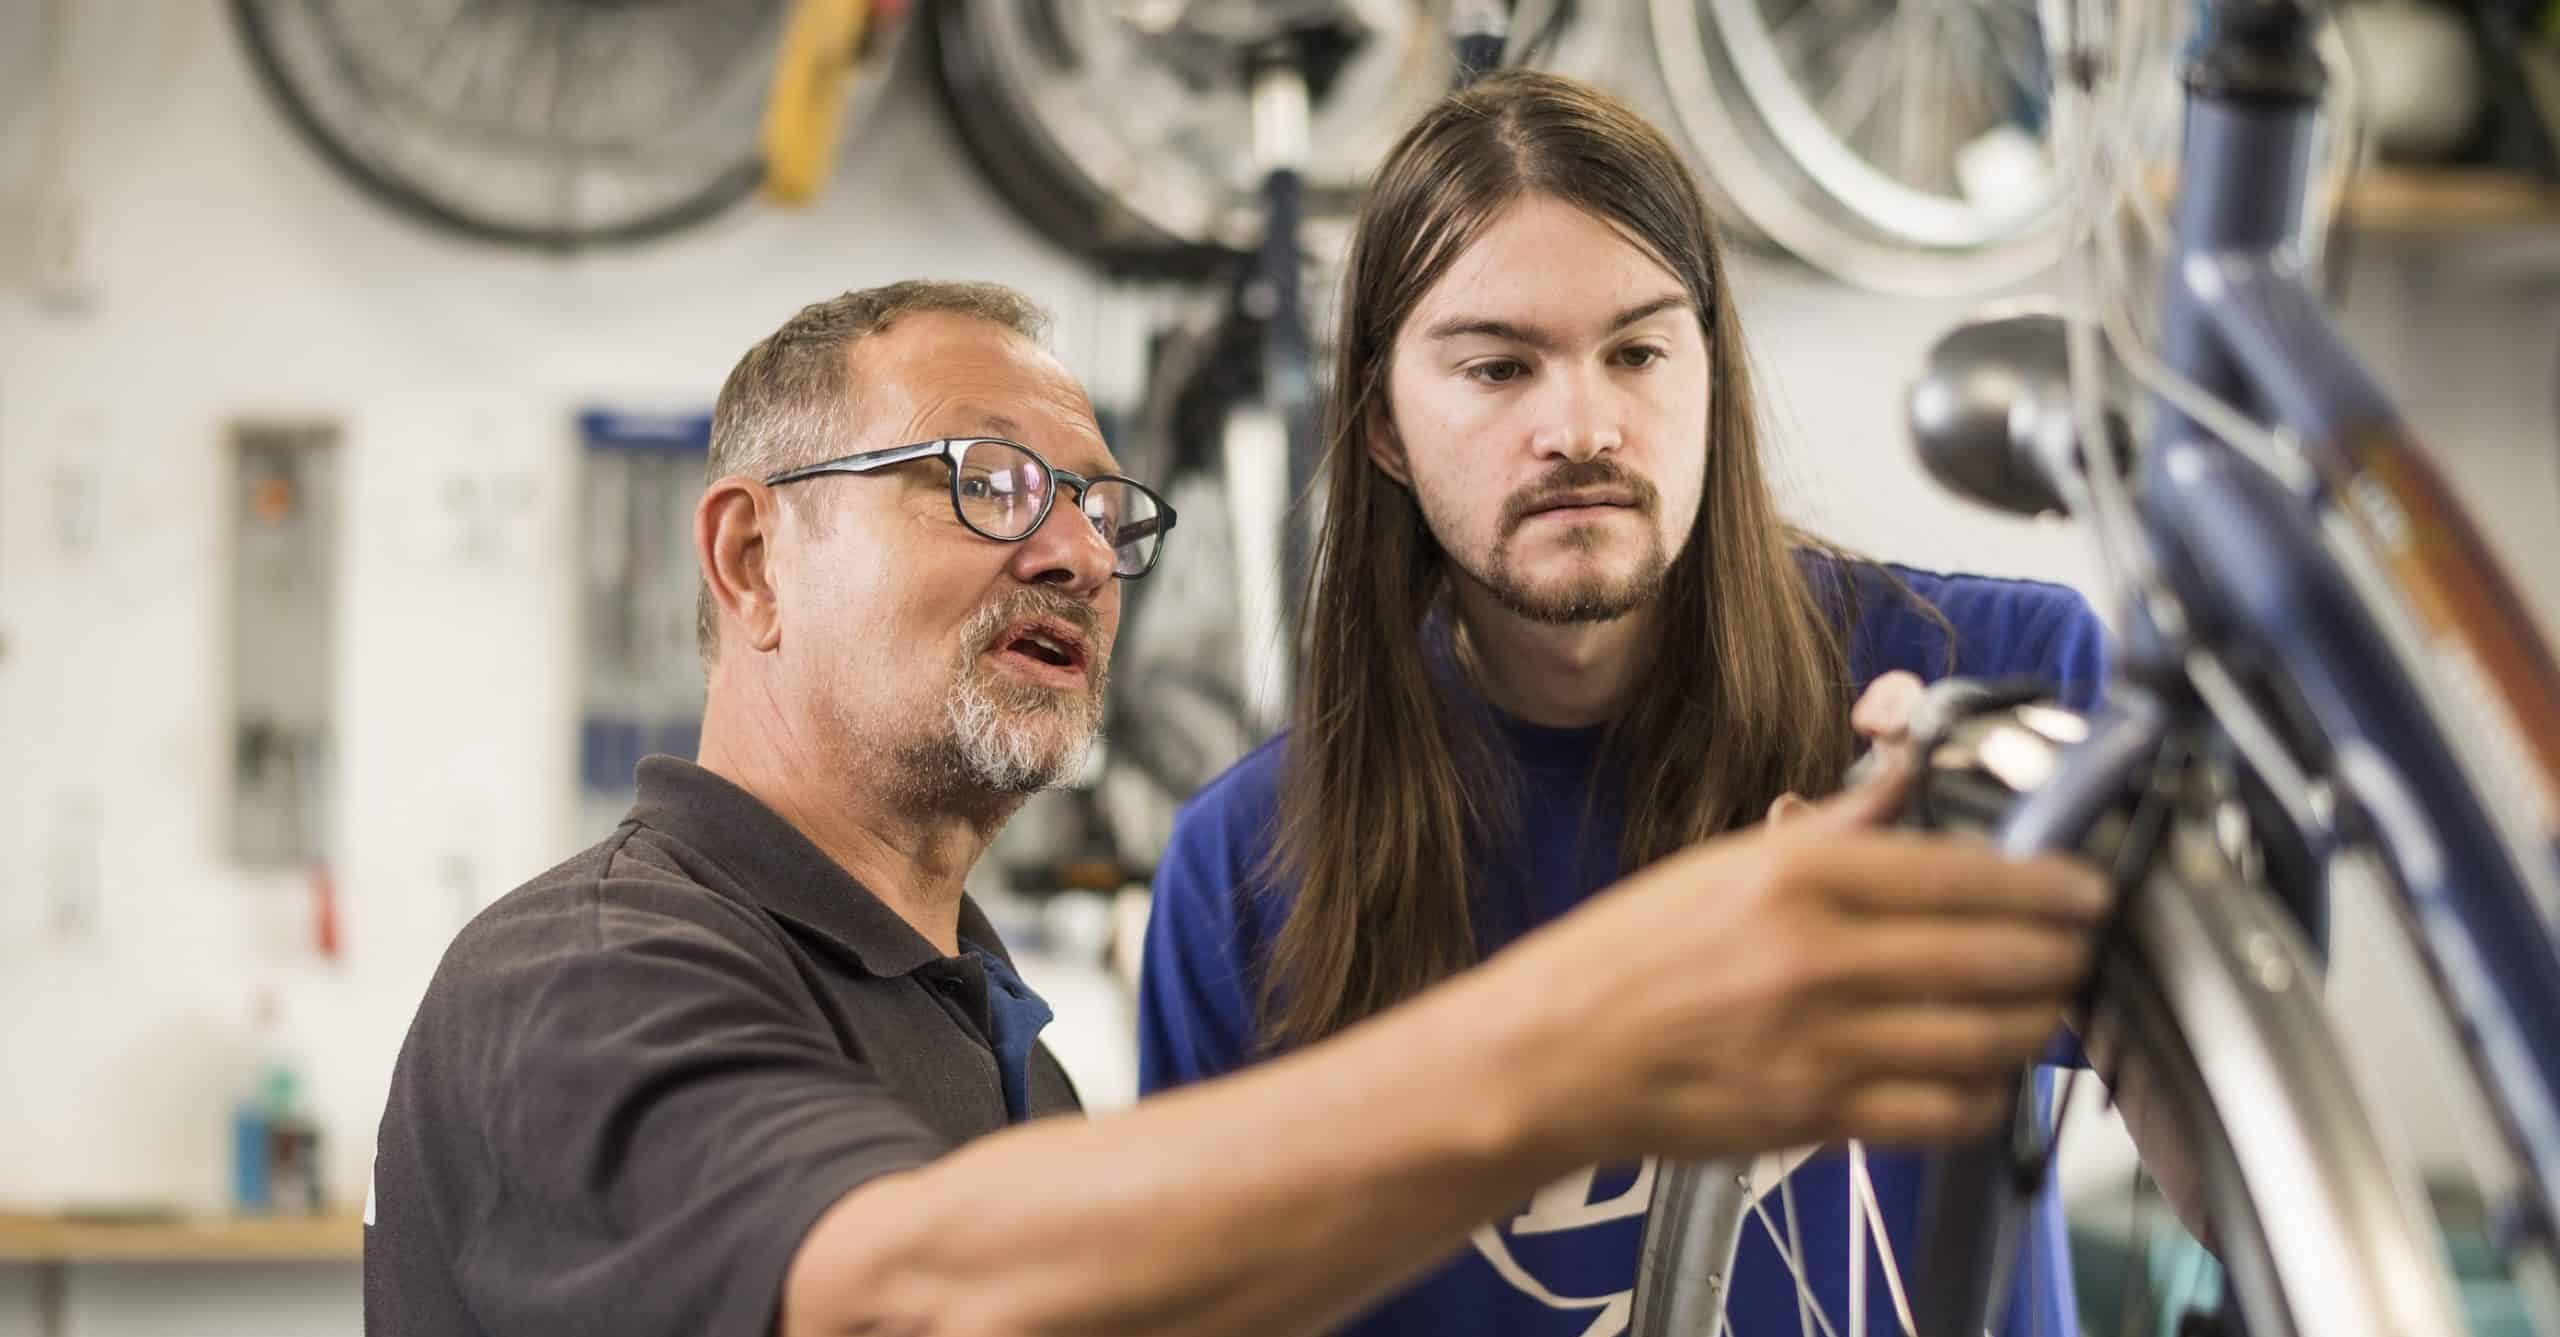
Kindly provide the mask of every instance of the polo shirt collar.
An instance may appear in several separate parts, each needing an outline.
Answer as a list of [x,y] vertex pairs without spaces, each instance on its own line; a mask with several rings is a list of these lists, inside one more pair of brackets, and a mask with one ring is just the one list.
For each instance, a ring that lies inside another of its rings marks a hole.
[[[936,947],[781,816],[726,778],[678,757],[655,755],[641,759],[637,771],[637,799],[628,819],[665,834],[707,858],[730,876],[741,892],[769,912],[842,945],[872,976],[899,977],[946,958]],[[962,897],[958,937],[1010,960],[990,923],[972,899]]]

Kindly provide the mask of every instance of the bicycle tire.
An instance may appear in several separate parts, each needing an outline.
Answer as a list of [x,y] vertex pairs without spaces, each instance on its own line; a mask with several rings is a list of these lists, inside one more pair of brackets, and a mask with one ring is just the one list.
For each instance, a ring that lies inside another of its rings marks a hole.
[[[2252,1337],[2357,1334],[2455,1337],[2465,1330],[2431,1225],[2406,1168],[2377,1135],[2316,992],[2315,956],[2285,911],[2261,889],[2243,884],[2209,833],[2186,824],[2175,829],[2128,909],[2126,928],[2103,958],[2091,1038],[2119,1037],[2126,1060],[2139,1062],[2186,1151],[2196,1158],[2206,1220]],[[1738,1205],[1716,1213],[1679,1209],[1699,1201],[1709,1180],[1730,1180],[1733,1167],[1716,1163],[1668,1168],[1658,1175],[1639,1266],[1629,1337],[1702,1337],[1701,1314],[1721,1314],[1721,1299],[1701,1290],[1725,1285],[1730,1268],[1700,1262],[1730,1252],[1741,1233]],[[1972,1314],[1953,1330],[1978,1335],[1984,1316]],[[1907,1282],[1914,1289],[1940,1284],[1924,1274]],[[1952,1271],[1976,1261],[1958,1252]]]
[[2052,206],[2024,217],[2017,228],[1971,245],[1928,246],[1864,223],[1830,199],[1745,94],[1742,71],[1716,24],[1691,0],[1650,0],[1649,13],[1656,61],[1677,123],[1720,195],[1756,233],[1813,267],[1852,285],[1904,296],[1935,297],[1971,295],[2003,289],[2050,269],[2064,249],[2063,210]]
[[966,151],[1009,208],[1040,233],[1120,278],[1197,280],[1210,277],[1240,262],[1240,249],[1181,241],[1090,186],[1024,128],[1028,109],[1014,106],[1015,91],[989,62],[984,37],[978,32],[977,0],[948,0],[935,6],[929,26],[937,88]]
[[555,252],[633,245],[680,232],[720,216],[752,195],[765,178],[763,163],[747,139],[740,158],[712,175],[698,188],[658,208],[600,225],[545,226],[495,216],[448,198],[373,161],[327,120],[294,72],[280,45],[272,6],[259,0],[230,0],[235,22],[255,74],[299,136],[360,192],[396,214],[465,240]]
[[[933,18],[942,93],[969,154],[1012,210],[1054,242],[1119,277],[1196,280],[1230,272],[1251,261],[1261,241],[1268,163],[1240,177],[1228,169],[1254,163],[1242,46],[1234,47],[1235,64],[1204,75],[1202,58],[1176,59],[1157,36],[1143,39],[1094,0],[946,0]],[[1448,86],[1458,67],[1435,5],[1354,7],[1403,16],[1347,51],[1333,51],[1309,77],[1311,138],[1306,162],[1295,164],[1306,224],[1315,230],[1339,227],[1355,212],[1369,175],[1402,130]],[[1558,5],[1516,44],[1552,44],[1569,21],[1571,6]]]

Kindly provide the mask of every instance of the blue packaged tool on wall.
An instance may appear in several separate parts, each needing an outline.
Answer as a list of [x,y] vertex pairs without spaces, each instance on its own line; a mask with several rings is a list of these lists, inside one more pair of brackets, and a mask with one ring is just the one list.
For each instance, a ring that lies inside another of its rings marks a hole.
[[634,767],[644,754],[666,753],[691,759],[698,741],[703,688],[696,636],[697,573],[692,545],[692,514],[702,486],[710,432],[709,413],[650,414],[594,409],[581,414],[583,504],[580,583],[582,610],[579,763],[581,830],[599,837],[619,820],[631,801]]

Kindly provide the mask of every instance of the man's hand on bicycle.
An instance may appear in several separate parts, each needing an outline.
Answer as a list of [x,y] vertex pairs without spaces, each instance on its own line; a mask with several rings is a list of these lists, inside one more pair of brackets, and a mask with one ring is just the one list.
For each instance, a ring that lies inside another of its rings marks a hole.
[[1576,1060],[1549,1068],[1577,1086],[1549,1093],[1592,1161],[1649,1153],[1699,1159],[1854,1138],[1885,1144],[1937,1143],[1987,1131],[2012,1107],[2016,1073],[2046,1046],[2089,966],[2093,929],[2110,902],[2104,878],[2068,858],[2009,859],[1986,846],[1887,827],[1909,783],[1898,763],[1870,784],[1796,810],[1786,821],[1706,842],[1648,867],[1490,964],[1514,976]]

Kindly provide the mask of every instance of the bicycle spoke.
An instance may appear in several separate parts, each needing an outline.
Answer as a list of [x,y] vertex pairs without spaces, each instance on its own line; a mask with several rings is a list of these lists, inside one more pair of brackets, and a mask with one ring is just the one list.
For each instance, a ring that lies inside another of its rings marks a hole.
[[1896,125],[1896,175],[1907,184],[1917,184],[1921,178],[1919,164],[1926,163],[1923,130],[1932,111],[1932,62],[1929,57],[1928,39],[1936,17],[1935,10],[1907,2],[1898,10],[1893,32],[1902,82]]
[[1860,44],[1837,80],[1825,93],[1818,110],[1822,118],[1842,140],[1854,140],[1872,120],[1895,73],[1891,63],[1894,46],[1889,28],[1870,29],[1858,37]]
[[[1846,1208],[1849,1237],[1845,1330],[1835,1324],[1811,1280],[1793,1184],[1794,1172],[1812,1159],[1811,1150],[1789,1159],[1783,1156],[1763,1157],[1746,1182],[1752,1190],[1750,1208],[1790,1276],[1795,1291],[1801,1337],[1867,1337],[1867,1264],[1871,1257],[1883,1264],[1898,1333],[1911,1337],[1916,1329],[1905,1284],[1869,1172],[1864,1145],[1854,1141],[1845,1145],[1849,1179]],[[1784,1223],[1769,1213],[1767,1185],[1772,1178]]]
[[1853,1219],[1862,1219],[1872,1228],[1901,1331],[1907,1337],[1914,1337],[1916,1326],[1904,1281],[1890,1235],[1887,1230],[1867,1165],[1863,1144],[1850,1144],[1852,1187],[1857,1199]]
[[1772,32],[1772,38],[1789,68],[1800,68],[1809,56],[1833,48],[1837,43],[1836,30],[1825,21],[1832,17],[1820,0],[1802,0],[1798,8],[1777,24]]
[[1765,1204],[1765,1195],[1754,1195],[1750,1208],[1769,1235],[1774,1248],[1794,1279],[1800,1300],[1813,1299],[1812,1312],[1822,1337],[1841,1337],[1812,1292],[1806,1271],[1797,1255],[1787,1247],[1785,1238],[1771,1218]]
[[449,58],[456,53],[458,42],[476,49],[486,36],[485,14],[493,7],[493,0],[473,0],[459,12],[450,17],[415,69],[410,82],[430,101],[444,100],[439,88]]
[[1864,1163],[1863,1145],[1854,1140],[1848,1144],[1850,1199],[1847,1208],[1847,1287],[1849,1302],[1850,1337],[1865,1337],[1866,1265],[1866,1231],[1869,1223],[1864,1207],[1857,1194]]
[[[1792,1185],[1792,1172],[1779,1179],[1779,1186],[1782,1202],[1782,1211],[1788,1227],[1787,1249],[1798,1259],[1804,1255]],[[1814,1327],[1811,1317],[1811,1309],[1818,1304],[1818,1299],[1808,1295],[1803,1287],[1799,1285],[1796,1296],[1799,1315],[1799,1337],[1810,1337]],[[1854,1312],[1851,1317],[1853,1337],[1857,1337],[1857,1317]]]

